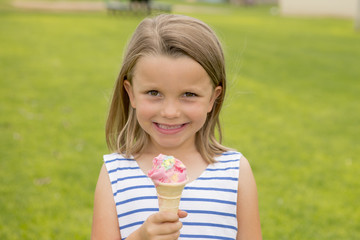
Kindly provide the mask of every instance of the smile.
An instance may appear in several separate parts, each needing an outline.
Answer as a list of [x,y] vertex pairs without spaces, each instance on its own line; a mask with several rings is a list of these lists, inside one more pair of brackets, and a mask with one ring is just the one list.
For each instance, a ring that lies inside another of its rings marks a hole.
[[174,134],[179,132],[183,130],[187,124],[168,125],[166,124],[154,123],[155,127],[160,133],[167,134]]
[[169,125],[157,124],[158,127],[162,129],[166,129],[168,130],[181,128],[183,125],[184,124],[178,125]]

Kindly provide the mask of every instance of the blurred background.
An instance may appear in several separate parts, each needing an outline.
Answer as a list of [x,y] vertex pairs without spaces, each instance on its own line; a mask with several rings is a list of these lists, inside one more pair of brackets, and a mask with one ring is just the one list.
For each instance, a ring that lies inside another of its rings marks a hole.
[[260,214],[264,239],[335,239],[360,239],[360,182],[358,176],[360,169],[359,157],[360,61],[359,1],[355,0],[169,0],[145,2],[130,2],[126,0],[73,0],[69,1],[37,0],[0,0],[0,239],[90,239],[92,218],[93,194],[104,154],[109,153],[105,144],[104,129],[112,89],[119,70],[125,45],[138,23],[146,16],[167,12],[189,15],[201,19],[214,28],[223,43],[226,57],[229,89],[221,117],[224,131],[224,144],[241,151],[250,161],[258,184]]

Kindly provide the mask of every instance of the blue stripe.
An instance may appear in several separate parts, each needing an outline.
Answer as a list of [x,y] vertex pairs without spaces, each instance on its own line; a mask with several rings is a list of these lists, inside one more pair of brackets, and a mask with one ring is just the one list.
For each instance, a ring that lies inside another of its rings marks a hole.
[[232,205],[236,205],[236,202],[223,200],[214,199],[200,198],[181,198],[181,201],[195,201],[210,202],[214,202],[224,204]]
[[229,168],[224,168],[212,169],[210,168],[205,170],[208,171],[222,171],[233,170],[237,170],[240,168],[238,167],[227,167]]
[[155,188],[155,186],[153,185],[140,185],[138,186],[134,186],[126,188],[121,189],[117,191],[112,195],[116,196],[119,193],[124,192],[130,190],[136,189],[151,188]]
[[137,221],[139,222],[135,222],[122,226],[120,226],[120,229],[124,229],[135,226],[140,225],[141,225],[145,222],[143,221]]
[[116,161],[136,161],[134,159],[128,158],[114,158],[116,159],[106,160],[105,163],[108,163]]
[[236,218],[236,214],[223,212],[212,211],[200,210],[188,210],[184,209],[182,210],[188,212],[186,213],[201,214],[218,215],[226,216],[234,218]]
[[186,187],[183,189],[192,190],[203,190],[208,191],[208,190],[212,191],[216,191],[227,192],[237,193],[237,190],[233,189],[226,189],[218,188],[202,187]]
[[237,227],[236,227],[229,225],[220,224],[212,223],[195,222],[183,222],[183,225],[194,226],[203,226],[212,227],[225,228],[232,229],[236,231],[237,231]]
[[114,184],[118,182],[119,181],[121,181],[131,179],[143,178],[147,178],[147,176],[145,175],[140,175],[136,176],[130,176],[122,178],[118,178],[118,179],[111,182],[111,184]]
[[157,196],[143,196],[141,197],[132,198],[119,202],[117,202],[116,205],[119,205],[134,201],[145,200],[153,199],[157,199]]
[[233,159],[229,160],[221,160],[217,162],[219,163],[224,163],[235,162],[239,162],[240,159]]
[[196,179],[199,180],[225,180],[234,181],[238,181],[238,178],[228,177],[200,177]]
[[227,155],[225,156],[232,155],[241,155],[241,153],[234,151],[229,151],[227,152],[223,152],[222,155]]
[[224,237],[220,236],[206,235],[201,235],[185,234],[180,234],[180,237],[185,238],[194,238],[211,239],[228,240],[235,240],[235,238]]
[[116,168],[109,171],[107,172],[112,173],[117,171],[126,170],[136,170],[141,168],[138,167],[126,167],[122,168]]
[[118,218],[133,214],[140,212],[158,212],[159,210],[159,208],[142,208],[144,209],[139,209],[127,212],[120,214],[116,215],[118,216]]

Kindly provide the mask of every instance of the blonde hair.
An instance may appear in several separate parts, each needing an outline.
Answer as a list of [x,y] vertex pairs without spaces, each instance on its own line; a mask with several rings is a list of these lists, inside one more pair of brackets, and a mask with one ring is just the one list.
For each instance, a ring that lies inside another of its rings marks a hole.
[[[196,134],[196,147],[203,158],[209,163],[215,162],[214,157],[229,149],[220,144],[222,136],[219,118],[219,114],[223,103],[226,89],[226,78],[224,56],[220,42],[211,28],[200,20],[186,16],[167,14],[163,14],[152,18],[146,18],[137,27],[129,43],[124,57],[123,62],[115,87],[107,121],[106,126],[106,138],[109,149],[129,156],[138,153],[140,153],[149,140],[149,136],[140,126],[137,121],[135,110],[131,107],[129,97],[124,87],[124,80],[132,81],[134,68],[140,57],[152,55],[153,56],[162,55],[174,57],[187,56],[193,59],[201,65],[206,71],[212,81],[213,87],[222,86],[222,91],[214,103],[213,109],[209,112],[203,127]],[[214,136],[217,128],[219,141]]]

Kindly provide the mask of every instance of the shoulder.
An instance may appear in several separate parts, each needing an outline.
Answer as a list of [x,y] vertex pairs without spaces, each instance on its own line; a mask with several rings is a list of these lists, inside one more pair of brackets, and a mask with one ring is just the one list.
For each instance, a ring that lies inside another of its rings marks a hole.
[[253,178],[252,170],[249,162],[242,153],[234,150],[230,151],[224,152],[216,157],[215,158],[216,161],[222,163],[229,163],[233,165],[237,165],[239,168],[239,179],[244,178]]
[[117,153],[109,153],[111,154],[107,154],[103,155],[103,159],[105,163],[110,161],[114,161],[118,160],[127,159],[123,154]]
[[251,166],[249,161],[242,155],[239,161],[241,162],[239,163],[240,165],[241,170],[243,173],[244,174],[252,172]]
[[118,153],[110,153],[112,154],[107,154],[103,156],[103,158],[105,165],[109,172],[110,171],[116,169],[120,167],[127,167],[131,166],[136,165],[136,162],[132,156],[130,157],[126,157],[125,155]]
[[242,156],[243,156],[240,152],[236,151],[226,151],[221,154],[216,156],[215,159],[216,161],[223,162],[239,162]]
[[245,191],[242,189],[248,187],[246,186],[251,186],[256,188],[255,180],[251,166],[248,160],[242,155],[239,161],[239,191]]
[[[240,162],[243,156],[240,152],[232,150],[233,151],[227,151],[222,153],[222,154],[215,157],[215,165],[222,166],[230,167],[234,169],[236,168],[237,170],[237,172],[240,168]],[[238,173],[235,174],[238,175]]]

